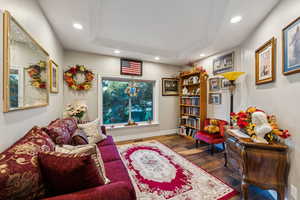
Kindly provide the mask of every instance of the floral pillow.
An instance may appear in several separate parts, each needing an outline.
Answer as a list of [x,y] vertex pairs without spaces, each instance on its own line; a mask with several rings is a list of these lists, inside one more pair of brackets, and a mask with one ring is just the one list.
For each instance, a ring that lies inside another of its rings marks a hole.
[[44,186],[41,175],[40,169],[38,165],[37,158],[38,152],[49,151],[54,151],[55,145],[51,139],[42,129],[37,127],[33,127],[27,134],[7,150],[0,154],[0,199],[10,200],[14,199],[19,200],[28,200],[39,199],[43,197],[45,193]]
[[57,120],[55,121],[50,123],[50,125],[44,128],[44,129],[56,144],[61,145],[65,144],[69,144],[71,140],[71,137],[77,128],[77,123],[75,119],[71,118],[66,118],[64,119]]
[[106,139],[106,135],[102,134],[101,128],[100,121],[101,120],[97,119],[93,121],[85,124],[78,124],[78,128],[82,129],[86,134],[88,139],[89,144],[95,144],[105,139]]

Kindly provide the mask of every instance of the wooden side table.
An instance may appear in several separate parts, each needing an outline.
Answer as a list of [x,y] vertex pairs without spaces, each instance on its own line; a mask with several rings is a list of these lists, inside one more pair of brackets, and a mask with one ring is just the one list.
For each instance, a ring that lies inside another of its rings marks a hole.
[[226,152],[228,161],[227,166],[231,169],[238,172],[242,178],[242,184],[241,188],[243,199],[248,200],[248,188],[249,184],[251,184],[266,190],[271,189],[276,190],[278,195],[278,199],[284,200],[285,194],[285,190],[287,185],[288,167],[288,147],[285,145],[277,143],[271,144],[265,144],[255,143],[248,139],[237,137],[229,128],[225,134],[226,139],[225,143],[226,147]]

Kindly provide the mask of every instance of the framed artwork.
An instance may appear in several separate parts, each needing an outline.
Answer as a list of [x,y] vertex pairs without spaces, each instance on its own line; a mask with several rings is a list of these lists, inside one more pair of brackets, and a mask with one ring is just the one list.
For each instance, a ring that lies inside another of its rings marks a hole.
[[275,80],[275,39],[274,37],[268,41],[258,49],[256,50],[255,55],[256,75],[256,85],[272,82]]
[[287,75],[295,73],[300,72],[300,17],[299,17],[284,28],[282,32],[283,42],[283,75]]
[[210,78],[209,81],[209,88],[210,92],[212,92],[219,91],[220,89],[220,78]]
[[231,52],[231,53],[221,56],[213,60],[213,73],[214,75],[231,71],[233,71],[234,67],[234,52]]
[[231,85],[230,81],[224,78],[222,78],[221,81],[221,89],[229,89],[230,84]]
[[209,104],[215,104],[217,105],[222,104],[222,94],[220,93],[209,93]]
[[58,65],[52,60],[51,59],[49,63],[50,69],[49,67],[50,73],[49,72],[50,76],[50,92],[53,93],[58,93],[59,82],[58,69]]
[[120,63],[120,74],[123,75],[140,76],[142,76],[142,68],[143,62],[138,60],[127,59],[125,58],[121,58]]
[[178,96],[179,94],[179,80],[176,78],[162,78],[162,95],[165,96]]

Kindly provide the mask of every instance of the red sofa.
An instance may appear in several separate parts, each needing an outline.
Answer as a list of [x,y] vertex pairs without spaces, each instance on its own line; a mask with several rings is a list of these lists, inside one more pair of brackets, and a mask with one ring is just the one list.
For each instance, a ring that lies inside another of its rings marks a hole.
[[[105,185],[87,189],[72,193],[52,197],[51,194],[45,197],[45,189],[43,179],[37,161],[37,155],[39,151],[53,151],[55,148],[55,144],[49,135],[42,129],[38,127],[34,127],[23,137],[13,145],[0,154],[0,199],[16,199],[29,200],[33,199],[54,200],[135,200],[136,196],[134,188],[132,184],[128,173],[121,159],[115,144],[111,136],[107,136],[107,138],[97,144],[101,153],[104,163],[107,177],[110,179],[110,183]],[[66,128],[68,129],[63,130],[67,132],[71,129]]]

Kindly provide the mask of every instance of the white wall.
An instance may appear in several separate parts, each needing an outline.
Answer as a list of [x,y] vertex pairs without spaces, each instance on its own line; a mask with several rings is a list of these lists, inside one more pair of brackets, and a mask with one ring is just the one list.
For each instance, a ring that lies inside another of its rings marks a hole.
[[[15,142],[29,130],[32,126],[37,125],[42,126],[47,124],[52,120],[60,116],[63,102],[62,81],[63,49],[43,14],[38,4],[35,0],[28,0],[24,1],[18,0],[0,0],[0,9],[3,11],[8,10],[16,19],[43,47],[50,55],[50,57],[58,63],[60,67],[60,94],[50,94],[49,106],[45,107],[21,111],[16,111],[7,113],[3,113],[3,100],[2,96],[3,92],[3,82],[2,78],[3,70],[3,64],[2,60],[3,52],[3,48],[2,39],[0,41],[0,75],[1,73],[0,82],[0,92],[1,96],[0,103],[0,151],[4,150]],[[2,25],[2,14],[1,12],[0,28]],[[3,32],[1,28],[0,35],[1,39]]]
[[[209,118],[214,118],[221,119],[229,121],[230,119],[229,115],[230,111],[230,94],[228,89],[221,89],[218,91],[212,93],[221,93],[222,95],[222,100],[220,105],[209,104],[209,99],[208,100],[208,107],[207,114]],[[234,61],[235,69],[238,70],[240,69],[241,61],[240,53],[240,49],[239,48],[235,48],[230,50],[226,51],[196,62],[197,66],[203,66],[209,74],[209,78],[219,77],[221,76],[214,76],[213,73],[213,60],[220,56],[221,56],[228,53],[235,52],[234,57]],[[240,93],[239,89],[238,87],[235,93],[234,102],[235,108],[234,106],[235,111],[239,111],[241,109],[236,105],[240,105],[241,100],[242,96],[238,94]],[[244,79],[244,77],[240,77],[242,78],[237,82],[237,86],[238,85],[240,81]],[[208,86],[208,93],[210,93],[209,90],[209,83]],[[209,98],[209,94],[208,97]]]
[[[268,113],[274,113],[278,118],[279,126],[284,129],[288,129],[292,135],[290,146],[291,152],[290,156],[291,164],[289,179],[289,185],[291,184],[295,185],[298,190],[298,200],[300,197],[300,162],[298,159],[300,156],[300,126],[299,108],[300,96],[300,73],[287,76],[282,75],[282,29],[296,18],[300,16],[300,1],[296,0],[284,0],[278,5],[260,25],[255,32],[251,34],[247,40],[237,49],[237,59],[240,59],[240,65],[238,65],[236,70],[244,71],[248,74],[238,81],[237,93],[234,98],[238,100],[235,103],[235,111],[246,108],[251,105],[264,109]],[[255,85],[255,50],[274,36],[277,40],[276,59],[276,80],[274,83],[270,83],[258,86]],[[199,63],[209,67],[210,69],[213,57],[210,57],[199,62]],[[223,108],[223,115],[225,118],[227,114],[227,110]],[[293,199],[289,194],[288,199]]]
[[[154,132],[158,133],[159,131],[166,132],[177,128],[178,116],[178,97],[170,96],[161,96],[161,77],[175,77],[182,68],[178,66],[176,66],[147,62],[143,62],[143,75],[140,79],[152,80],[156,80],[159,85],[159,115],[160,125],[156,126],[124,129],[113,130],[108,133],[114,136],[120,136],[124,137],[132,135],[144,134],[146,136]],[[120,58],[115,57],[69,51],[65,52],[65,62],[64,66],[71,66],[77,64],[83,64],[95,73],[105,77],[120,76]],[[75,92],[71,90],[64,83],[64,104],[72,103],[77,100],[85,100],[89,108],[87,117],[91,120],[95,119],[98,115],[98,102],[97,81],[93,81],[93,87],[90,91],[84,92]],[[121,76],[125,78],[129,76]]]

